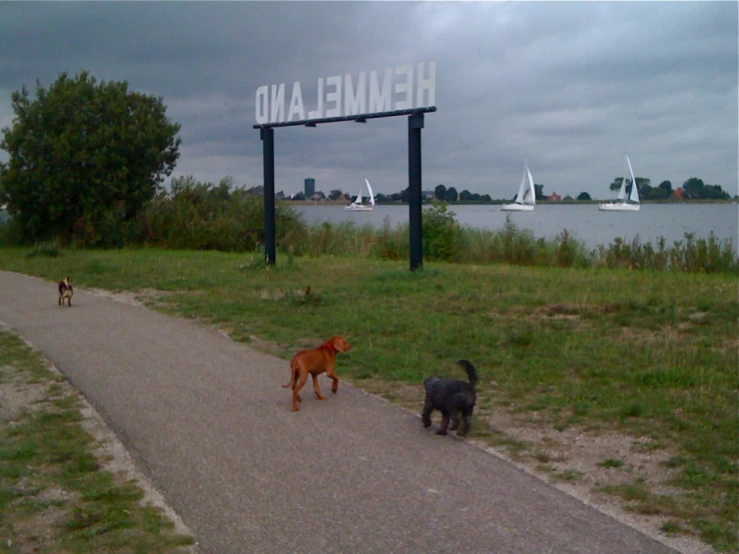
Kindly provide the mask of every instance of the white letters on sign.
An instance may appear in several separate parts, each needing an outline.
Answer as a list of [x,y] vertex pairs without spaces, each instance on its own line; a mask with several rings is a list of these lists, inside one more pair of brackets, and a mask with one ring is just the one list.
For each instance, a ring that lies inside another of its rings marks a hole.
[[255,119],[257,124],[279,123],[348,116],[367,115],[383,112],[435,106],[436,72],[436,62],[431,60],[427,66],[422,62],[415,65],[404,65],[382,71],[360,72],[356,79],[350,74],[339,75],[316,79],[316,97],[310,99],[315,109],[308,111],[306,117],[301,82],[293,82],[288,99],[285,83],[259,86],[255,95]]

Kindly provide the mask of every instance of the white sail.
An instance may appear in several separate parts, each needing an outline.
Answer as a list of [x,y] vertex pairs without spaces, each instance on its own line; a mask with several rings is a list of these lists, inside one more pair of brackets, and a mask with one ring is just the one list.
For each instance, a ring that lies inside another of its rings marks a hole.
[[535,191],[533,178],[529,169],[526,164],[526,172],[528,179],[528,184],[527,195],[524,199],[524,203],[535,205]]
[[375,197],[371,186],[370,183],[366,177],[365,180],[368,189],[370,201],[371,205],[374,206],[375,204]]
[[525,171],[518,190],[513,202],[520,204],[524,203],[524,199],[526,195],[528,188],[526,180],[526,176]]
[[630,200],[635,203],[640,203],[637,183],[636,183],[632,167],[628,155],[625,155],[631,177],[632,184],[629,199]]
[[625,176],[622,179],[622,181],[617,197],[618,200],[622,201],[625,199],[626,195],[625,193],[627,180]]

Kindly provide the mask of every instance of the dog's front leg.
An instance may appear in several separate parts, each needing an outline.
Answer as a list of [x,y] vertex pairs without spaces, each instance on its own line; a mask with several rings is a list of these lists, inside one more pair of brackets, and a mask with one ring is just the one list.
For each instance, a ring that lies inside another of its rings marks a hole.
[[332,379],[332,393],[337,393],[339,381],[336,375],[335,370],[335,361],[334,363],[330,363],[327,369],[327,374],[330,379]]
[[326,397],[321,393],[317,375],[315,374],[311,374],[314,390],[318,400],[326,400]]
[[330,363],[326,371],[327,375],[332,381],[332,393],[337,393],[339,381],[335,373],[335,365]]

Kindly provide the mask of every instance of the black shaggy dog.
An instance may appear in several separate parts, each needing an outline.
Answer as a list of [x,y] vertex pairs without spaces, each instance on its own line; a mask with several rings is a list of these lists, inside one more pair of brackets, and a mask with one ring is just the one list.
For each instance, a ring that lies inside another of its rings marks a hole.
[[[462,427],[457,434],[462,437],[466,436],[470,428],[470,420],[476,401],[476,393],[475,388],[478,381],[478,377],[475,366],[467,360],[459,360],[458,364],[464,368],[468,376],[469,382],[465,382],[461,380],[444,379],[434,376],[423,380],[426,393],[422,417],[424,427],[429,427],[431,423],[430,416],[433,410],[439,410],[442,415],[441,428],[436,432],[440,435],[447,435],[447,429],[454,430],[459,429],[460,415],[462,422]],[[449,427],[450,417],[453,425]]]

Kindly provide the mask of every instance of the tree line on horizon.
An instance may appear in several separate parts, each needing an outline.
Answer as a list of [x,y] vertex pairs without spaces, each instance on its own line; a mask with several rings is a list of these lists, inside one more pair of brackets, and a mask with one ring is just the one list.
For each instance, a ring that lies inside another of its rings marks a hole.
[[[688,178],[679,189],[674,189],[670,180],[663,181],[656,187],[652,187],[650,178],[636,177],[636,182],[641,200],[668,200],[678,191],[676,198],[680,200],[730,200],[731,196],[718,185],[705,185],[702,179],[695,177]],[[473,193],[466,189],[458,192],[456,187],[438,184],[433,191],[433,199],[450,203],[489,203],[510,201],[510,198],[494,199],[488,194]],[[401,191],[390,194],[376,193],[375,198],[376,203],[403,203],[408,202],[409,190],[407,187]],[[346,195],[339,189],[332,189],[327,196],[321,191],[316,191],[313,195],[321,198],[335,201],[344,197],[353,201],[357,196]],[[574,198],[570,195],[563,196],[562,201],[592,201],[593,199],[588,192],[582,192]],[[536,201],[546,201],[550,198],[543,193],[544,185],[540,184],[534,184]],[[624,178],[616,177],[609,186],[611,191],[616,191],[620,188]],[[281,198],[300,201],[306,199],[304,192],[299,192],[288,199],[283,193]],[[260,194],[264,192],[260,186],[250,188],[249,192]],[[632,179],[626,179],[627,191]]]

